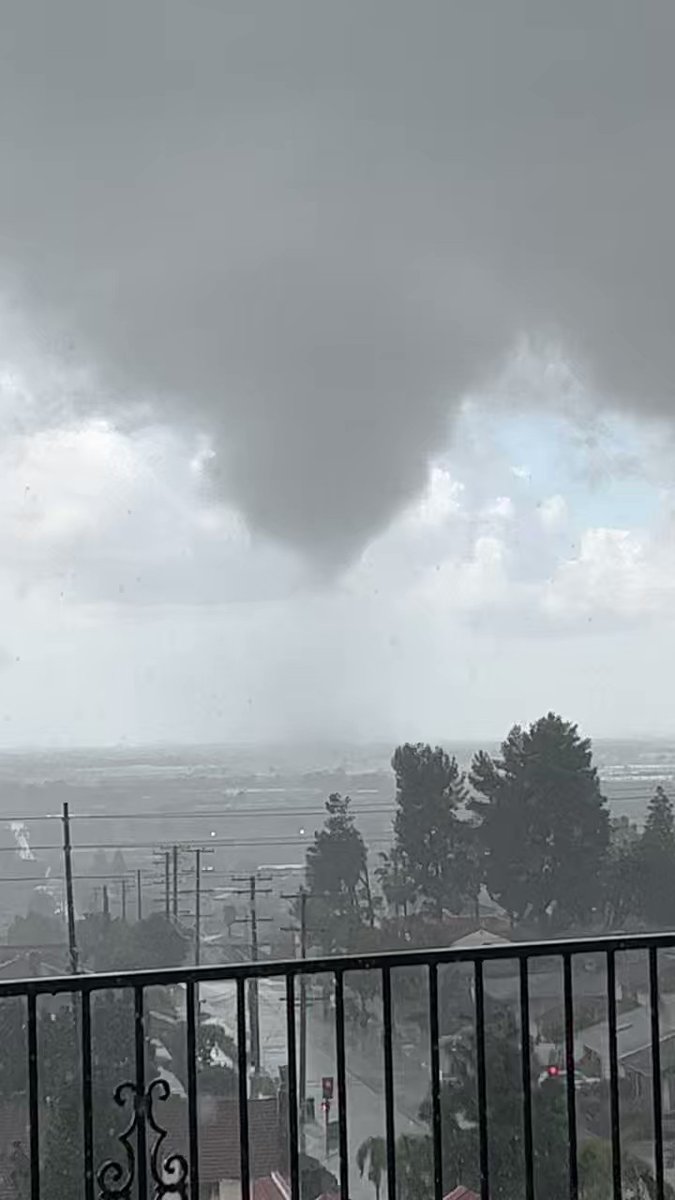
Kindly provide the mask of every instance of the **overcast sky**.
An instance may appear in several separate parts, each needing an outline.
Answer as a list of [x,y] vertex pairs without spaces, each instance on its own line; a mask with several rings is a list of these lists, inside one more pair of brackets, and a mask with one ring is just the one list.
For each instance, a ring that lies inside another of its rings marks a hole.
[[326,738],[493,738],[553,707],[594,735],[675,734],[671,681],[675,649],[675,235],[675,78],[672,69],[675,10],[669,0],[509,1],[218,0],[0,1],[0,745]]

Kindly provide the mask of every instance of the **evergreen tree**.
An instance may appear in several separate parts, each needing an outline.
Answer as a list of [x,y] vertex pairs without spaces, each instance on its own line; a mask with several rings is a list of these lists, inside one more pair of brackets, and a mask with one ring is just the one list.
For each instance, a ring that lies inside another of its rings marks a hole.
[[394,822],[396,864],[424,906],[441,919],[445,910],[459,912],[468,900],[476,900],[480,884],[480,871],[471,824],[457,815],[467,800],[465,781],[456,761],[441,748],[418,743],[401,745],[394,753],[392,764],[396,779],[396,797],[397,809]]
[[497,760],[481,752],[474,759],[469,780],[476,794],[470,806],[480,819],[479,836],[485,855],[487,885],[491,895],[516,919],[526,918],[544,924],[558,924],[585,918],[601,898],[601,874],[609,840],[608,812],[592,757],[590,740],[580,738],[577,726],[550,713],[524,730],[517,726],[511,730]]
[[366,846],[350,812],[351,798],[334,792],[326,803],[327,816],[324,827],[315,834],[314,842],[306,852],[306,877],[311,916],[311,927],[316,933],[317,939],[326,953],[335,953],[348,950],[353,943],[362,924],[373,922],[373,911],[369,885]]
[[661,851],[675,854],[675,820],[672,803],[662,786],[658,786],[648,806],[642,841],[643,845],[648,848],[654,847]]
[[610,929],[622,929],[642,915],[643,907],[643,869],[641,857],[641,834],[636,824],[627,817],[610,818],[610,841],[602,875],[602,885],[604,900],[605,922]]
[[416,890],[414,881],[410,875],[404,853],[398,846],[394,846],[389,853],[380,852],[380,864],[374,872],[381,887],[386,901],[395,916],[407,916],[409,910],[415,902]]
[[649,804],[644,829],[636,852],[636,856],[641,898],[641,916],[651,926],[671,926],[675,920],[675,822],[672,803],[663,788],[659,786]]

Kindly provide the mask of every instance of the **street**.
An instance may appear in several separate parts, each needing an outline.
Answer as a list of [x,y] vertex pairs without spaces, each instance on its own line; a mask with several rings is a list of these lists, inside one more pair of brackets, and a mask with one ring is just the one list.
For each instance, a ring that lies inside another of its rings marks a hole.
[[[354,1023],[346,1024],[346,1055],[348,1138],[350,1181],[350,1195],[357,1200],[372,1200],[374,1193],[366,1178],[360,1181],[355,1163],[356,1150],[364,1140],[373,1136],[385,1136],[382,1029],[379,1019],[373,1016],[366,1031]],[[327,1076],[335,1079],[335,1095],[329,1119],[337,1119],[337,1077],[333,1010],[325,1016],[322,1000],[308,995],[307,1046],[307,1097],[315,1100],[316,1121],[306,1125],[306,1150],[326,1165],[336,1176],[340,1172],[337,1149],[327,1155],[324,1118],[321,1108],[321,1080]],[[428,1128],[418,1119],[418,1110],[429,1089],[428,1054],[407,1046],[407,1053],[394,1053],[396,1134],[424,1133]],[[261,980],[259,988],[260,1044],[263,1071],[274,1077],[287,1061],[286,1034],[285,984],[283,980]],[[232,1038],[236,1037],[236,1003],[234,987],[229,984],[210,983],[200,986],[201,1011],[218,1020]],[[299,1045],[298,1029],[295,1042]]]

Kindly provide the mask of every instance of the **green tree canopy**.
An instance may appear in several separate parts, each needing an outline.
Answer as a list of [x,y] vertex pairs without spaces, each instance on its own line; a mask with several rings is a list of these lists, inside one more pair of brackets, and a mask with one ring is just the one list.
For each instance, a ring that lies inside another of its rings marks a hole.
[[[83,1125],[81,1090],[81,1067],[78,1004],[74,1010],[69,1004],[64,1007],[38,1006],[38,1031],[39,1061],[38,1080],[42,1141],[41,1194],[45,1200],[84,1200]],[[107,992],[93,995],[91,1004],[92,1030],[92,1100],[95,1167],[99,1167],[106,1159],[124,1157],[117,1139],[130,1114],[122,1114],[114,1101],[114,1091],[119,1084],[135,1078],[133,996],[129,993],[119,995]],[[3,1099],[15,1096],[25,1097],[27,1088],[26,1053],[26,1005],[19,1000],[2,1002],[2,1062],[0,1066],[0,1081]],[[25,1146],[14,1167],[21,1176],[17,1181],[16,1194],[23,1200],[31,1193],[23,1189],[27,1180]],[[152,1048],[148,1042],[147,1049],[149,1077],[154,1074]]]
[[30,911],[25,917],[15,916],[7,931],[7,940],[8,944],[20,946],[33,946],[64,945],[67,939],[66,929],[63,922],[60,918],[37,911]]
[[[487,1079],[488,1157],[490,1177],[490,1193],[494,1200],[521,1200],[524,1193],[524,1158],[520,1037],[513,1017],[506,1011],[496,1010],[487,1013],[485,1036]],[[473,1033],[456,1040],[451,1082],[442,1084],[441,1101],[444,1193],[461,1184],[480,1191],[478,1113],[476,1081],[476,1042]],[[548,1200],[567,1200],[569,1189],[567,1174],[567,1129],[564,1090],[547,1086],[540,1088],[533,1082],[532,1096],[535,1192]],[[431,1106],[428,1100],[420,1112],[424,1119],[431,1121]]]
[[105,913],[93,913],[85,916],[77,925],[77,937],[84,962],[93,970],[102,971],[156,969],[183,965],[188,946],[188,942],[181,932],[163,914],[155,913],[140,921],[130,924],[118,919],[110,919]]
[[469,823],[457,815],[468,799],[465,780],[454,757],[450,757],[442,748],[420,743],[401,745],[394,753],[392,764],[396,779],[396,812],[394,824],[396,867],[425,907],[441,918],[444,911],[460,912],[467,900],[476,900],[480,885],[480,870],[475,847],[474,831]]
[[327,817],[323,828],[315,834],[314,843],[308,848],[306,856],[306,878],[308,891],[310,931],[327,953],[345,951],[351,947],[360,927],[374,918],[369,884],[366,846],[350,811],[351,797],[333,793],[326,803]]
[[379,856],[380,862],[375,871],[376,876],[387,904],[395,916],[407,916],[410,908],[414,905],[416,898],[416,889],[414,881],[411,877],[405,856],[398,846],[394,845],[389,853],[381,852]]
[[[610,1200],[613,1192],[612,1177],[612,1147],[609,1141],[597,1138],[589,1138],[580,1146],[578,1159],[580,1192],[580,1200]],[[622,1163],[622,1200],[656,1200],[657,1195],[656,1182],[651,1169],[646,1163],[623,1150],[621,1157]],[[663,1200],[673,1200],[675,1193],[667,1181],[664,1185]]]
[[480,821],[479,837],[484,848],[487,886],[492,897],[516,919],[526,918],[544,924],[557,924],[583,919],[600,900],[600,876],[609,841],[609,818],[596,770],[592,764],[591,743],[580,736],[577,726],[551,713],[524,729],[515,725],[502,745],[499,759],[482,752],[474,758],[469,779],[475,794],[470,806]]
[[651,927],[671,926],[675,919],[675,824],[672,802],[660,785],[649,803],[643,832],[634,855],[640,883],[640,916]]

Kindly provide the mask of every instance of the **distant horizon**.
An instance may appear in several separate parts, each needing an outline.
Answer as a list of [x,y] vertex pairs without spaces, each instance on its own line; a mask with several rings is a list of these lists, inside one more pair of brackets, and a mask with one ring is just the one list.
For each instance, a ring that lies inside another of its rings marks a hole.
[[[224,753],[240,751],[277,751],[286,755],[295,751],[309,750],[338,751],[354,749],[369,750],[393,748],[406,742],[439,745],[445,748],[464,746],[500,746],[509,730],[499,736],[464,736],[403,737],[351,738],[315,738],[203,741],[178,740],[174,741],[152,740],[62,744],[54,743],[17,743],[0,747],[0,757],[36,754],[74,754],[179,753],[184,752],[192,754],[205,751]],[[595,745],[624,744],[663,745],[672,743],[675,748],[675,731],[671,734],[659,733],[607,734],[593,735],[580,727],[580,733]],[[520,722],[526,728],[531,722]]]

